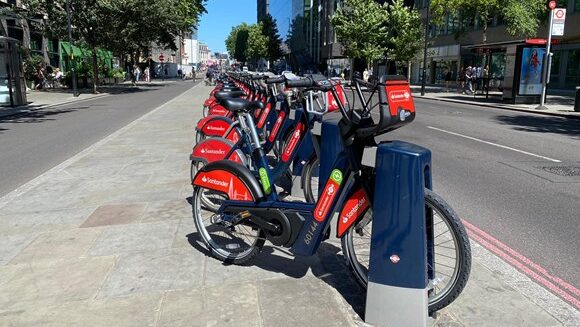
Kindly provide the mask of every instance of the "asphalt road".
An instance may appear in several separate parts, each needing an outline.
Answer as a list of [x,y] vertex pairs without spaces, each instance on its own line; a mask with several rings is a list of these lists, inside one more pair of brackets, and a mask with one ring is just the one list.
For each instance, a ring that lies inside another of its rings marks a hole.
[[[446,199],[462,218],[481,229],[546,269],[549,273],[564,280],[578,288],[580,284],[579,264],[580,260],[580,224],[580,120],[570,119],[428,100],[416,99],[417,115],[415,122],[390,134],[388,138],[404,140],[430,148],[433,154],[433,178],[435,191]],[[576,167],[571,169],[553,167]],[[555,173],[573,175],[562,176]]]
[[175,83],[168,83],[164,85],[142,86],[126,90],[117,94],[57,107],[44,109],[25,116],[0,118],[0,196],[5,195],[16,188],[62,162],[134,120],[185,91],[193,86],[192,82],[179,81]]

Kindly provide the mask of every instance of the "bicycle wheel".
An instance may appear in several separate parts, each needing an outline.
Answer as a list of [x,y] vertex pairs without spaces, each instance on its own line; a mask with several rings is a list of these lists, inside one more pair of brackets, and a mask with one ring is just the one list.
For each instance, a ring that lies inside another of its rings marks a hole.
[[[465,229],[460,220],[450,206],[440,197],[426,188],[425,193],[425,200],[426,212],[432,212],[433,216],[434,240],[434,264],[435,278],[430,280],[429,303],[429,313],[440,310],[454,301],[463,290],[469,277],[471,265],[471,249]],[[342,250],[349,265],[358,282],[366,288],[368,281],[368,269],[370,250],[370,240],[372,228],[372,210],[369,209],[359,223],[349,229],[342,239]]]
[[196,131],[196,143],[200,143],[201,141],[205,140],[206,136],[203,132],[199,131]]
[[209,106],[203,106],[202,113],[202,115],[204,118],[208,116],[209,110]]
[[[245,221],[234,226],[221,219],[220,215],[204,209],[202,205],[202,200],[204,190],[198,186],[194,186],[194,190],[192,200],[192,211],[194,222],[203,242],[208,248],[213,256],[219,260],[229,263],[240,265],[246,264],[256,256],[260,251],[265,241],[265,236],[261,229],[249,221]],[[226,200],[227,195],[220,193],[221,201]]]
[[306,201],[311,203],[315,203],[318,199],[319,177],[319,173],[320,163],[319,158],[315,157],[308,162],[303,168],[302,175],[303,190]]

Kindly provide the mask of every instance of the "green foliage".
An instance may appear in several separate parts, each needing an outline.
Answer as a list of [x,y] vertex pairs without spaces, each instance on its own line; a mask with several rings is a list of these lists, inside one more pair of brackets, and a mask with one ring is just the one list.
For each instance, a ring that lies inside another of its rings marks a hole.
[[483,28],[483,42],[487,41],[486,34],[488,23],[496,14],[503,19],[508,33],[515,36],[529,37],[535,35],[543,18],[545,17],[546,7],[546,1],[542,0],[430,0],[432,22],[438,24],[442,24],[447,14],[457,17],[472,17],[476,19]]
[[110,71],[110,77],[117,78],[124,78],[125,76],[125,72],[120,68],[115,68]]
[[[113,51],[117,56],[132,55],[147,52],[153,42],[175,50],[175,37],[194,26],[198,23],[200,15],[205,12],[205,0],[168,0],[160,1],[156,0],[22,0],[23,10],[21,14],[26,17],[48,16],[47,23],[43,25],[45,35],[51,38],[67,40],[67,17],[66,2],[70,1],[71,7],[71,20],[74,27],[72,31],[75,42],[85,42],[89,49],[103,48]],[[99,74],[98,65],[94,65],[93,74]]]
[[35,79],[36,77],[38,68],[44,66],[45,62],[43,57],[37,54],[30,54],[28,51],[27,55],[23,56],[24,62],[23,64],[24,68],[25,79],[30,81]]
[[227,50],[230,56],[236,60],[242,62],[246,62],[246,53],[249,34],[249,24],[243,23],[232,28],[232,30],[228,36],[225,41]]
[[263,29],[262,23],[250,25],[248,32],[246,55],[247,58],[253,60],[257,60],[266,56],[268,52],[268,38],[262,33]]
[[405,64],[411,60],[423,47],[423,29],[420,16],[418,12],[404,6],[404,0],[395,0],[392,4],[388,6],[388,21],[387,54],[389,58],[394,60],[400,64]]
[[373,61],[381,58],[387,49],[384,41],[388,36],[388,16],[387,5],[383,6],[372,0],[345,0],[344,8],[339,8],[331,20],[333,25],[338,39],[344,47],[345,54],[350,57],[361,58],[365,59],[369,68]]
[[272,62],[282,57],[283,53],[281,47],[282,42],[278,30],[276,20],[269,14],[267,14],[262,21],[262,33],[267,39],[267,51],[266,58]]

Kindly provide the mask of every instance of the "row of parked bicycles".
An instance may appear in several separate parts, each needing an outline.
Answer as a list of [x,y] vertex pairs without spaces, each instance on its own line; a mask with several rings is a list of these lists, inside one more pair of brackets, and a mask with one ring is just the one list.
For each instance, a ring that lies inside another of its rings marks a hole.
[[[290,74],[279,76],[244,72],[222,75],[203,106],[203,117],[195,127],[196,141],[191,154],[192,208],[194,222],[202,240],[216,259],[233,264],[249,264],[267,241],[276,246],[288,248],[295,255],[313,255],[324,240],[334,236],[341,240],[342,252],[357,281],[365,288],[368,281],[369,261],[375,193],[375,168],[364,163],[363,154],[365,148],[377,146],[377,137],[413,122],[416,113],[408,84],[403,76],[385,76],[372,84],[356,79],[347,83],[317,75],[300,77]],[[455,300],[467,283],[471,265],[471,252],[468,238],[461,221],[448,204],[431,190],[425,188],[426,230],[428,234],[428,266],[416,269],[427,269],[429,278],[429,313],[440,310]],[[340,127],[334,131],[321,131],[322,121],[335,119]],[[321,146],[331,144],[335,149],[336,157],[322,159]],[[301,189],[302,199],[288,195]],[[398,95],[401,101],[392,104]],[[330,223],[337,214],[336,223]]]

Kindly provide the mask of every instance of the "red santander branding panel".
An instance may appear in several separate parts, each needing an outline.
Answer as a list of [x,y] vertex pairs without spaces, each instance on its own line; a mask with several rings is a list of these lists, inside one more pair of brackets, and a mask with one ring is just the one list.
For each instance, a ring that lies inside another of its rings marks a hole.
[[240,138],[240,134],[237,128],[233,128],[228,134],[225,138],[233,142],[234,144],[238,142]]
[[269,114],[271,110],[271,103],[268,103],[265,107],[263,111],[261,112],[259,122],[258,120],[257,128],[261,129],[264,125]]
[[[231,149],[231,144],[223,141],[223,139],[211,138],[203,141],[196,145],[193,150],[192,157],[202,158],[206,159],[208,163],[211,162],[226,159],[225,155],[226,156]],[[242,162],[236,151],[227,159],[240,163]]]
[[350,227],[358,218],[360,216],[365,213],[369,206],[369,202],[362,188],[360,188],[355,192],[351,196],[345,203],[341,212],[339,216],[337,233],[337,237],[342,237],[344,234]]
[[214,104],[210,109],[209,108],[208,115],[210,115],[227,116],[229,113],[229,111],[225,108],[222,106],[218,104]]
[[196,176],[193,183],[194,185],[213,190],[227,195],[230,200],[247,201],[253,201],[254,199],[246,185],[237,177],[228,171],[220,170],[213,170],[215,171],[203,172],[199,172]]
[[208,136],[223,136],[227,130],[230,126],[229,122],[219,119],[215,119],[206,123],[201,129],[204,134]]
[[[331,91],[327,91],[327,97],[328,109],[327,109],[329,112],[338,110],[339,106],[336,100]],[[339,99],[344,106],[346,104],[346,100],[343,87],[340,83],[336,83],[335,85],[335,89]]]
[[402,83],[391,83],[387,82],[386,88],[386,92],[388,99],[390,112],[391,116],[398,116],[398,109],[401,108],[411,112],[415,112],[414,104],[410,88],[406,82]]
[[290,159],[300,140],[301,136],[303,132],[303,126],[302,122],[299,122],[294,130],[294,131],[286,147],[283,152],[282,157],[282,161],[286,162]]
[[314,215],[315,220],[322,223],[330,210],[333,203],[339,192],[339,189],[342,182],[343,178],[342,172],[338,169],[334,169],[331,173],[330,177],[327,182],[324,189],[319,198],[316,206],[314,211]]
[[276,120],[275,124],[270,134],[269,135],[268,139],[270,142],[274,142],[281,127],[287,112],[281,111],[278,116]]

